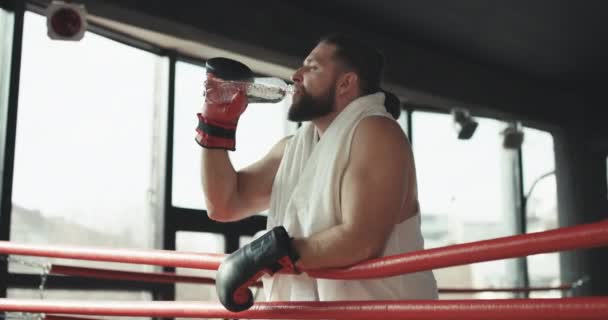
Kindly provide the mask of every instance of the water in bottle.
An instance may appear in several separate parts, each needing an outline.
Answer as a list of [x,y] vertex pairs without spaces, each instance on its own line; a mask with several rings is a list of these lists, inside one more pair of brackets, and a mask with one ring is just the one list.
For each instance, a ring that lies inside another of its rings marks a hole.
[[280,79],[271,77],[265,78],[255,78],[255,82],[233,81],[228,81],[216,79],[207,81],[205,83],[204,95],[207,100],[216,103],[226,103],[230,101],[239,90],[245,90],[250,103],[276,103],[281,101],[287,96],[293,94],[294,90],[293,86]]

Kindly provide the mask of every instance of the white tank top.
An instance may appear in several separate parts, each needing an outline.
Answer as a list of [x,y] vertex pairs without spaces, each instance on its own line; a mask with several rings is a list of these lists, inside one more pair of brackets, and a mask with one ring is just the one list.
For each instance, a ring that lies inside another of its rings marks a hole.
[[[341,223],[340,190],[340,182],[347,164],[354,129],[363,118],[371,116],[383,116],[393,119],[384,106],[384,93],[377,93],[355,99],[334,120],[320,141],[311,122],[304,125],[288,143],[273,184],[267,228],[283,225],[290,235],[297,238],[306,237]],[[309,277],[305,274],[297,275],[278,275],[263,278],[265,295],[268,301],[315,301],[370,300],[432,299],[437,298],[436,281],[431,271],[380,279],[362,280],[339,280],[317,279]],[[420,216],[417,214],[395,226],[382,256],[399,254],[423,249],[424,244],[420,229]]]

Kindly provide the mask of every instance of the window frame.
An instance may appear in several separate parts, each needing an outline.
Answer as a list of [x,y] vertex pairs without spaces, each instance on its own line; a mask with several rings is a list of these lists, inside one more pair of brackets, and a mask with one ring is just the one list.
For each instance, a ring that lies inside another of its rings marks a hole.
[[[98,25],[90,22],[87,31],[91,32],[129,46],[163,57],[169,57],[168,91],[165,156],[163,208],[164,225],[162,234],[164,250],[175,250],[177,231],[192,231],[222,234],[225,242],[225,250],[228,254],[239,248],[241,236],[251,236],[266,227],[266,216],[254,216],[242,221],[230,223],[219,223],[209,219],[205,210],[181,208],[172,205],[173,146],[175,94],[175,79],[176,65],[178,61],[204,66],[205,60],[185,55]],[[12,192],[12,184],[20,69],[24,18],[25,11],[43,14],[45,9],[38,5],[17,1],[13,11],[14,17],[13,42],[12,48],[8,110],[6,120],[6,133],[4,149],[4,178],[2,182],[1,211],[10,213],[0,215],[0,240],[8,240],[10,232]],[[93,280],[76,277],[74,281],[67,283],[55,276],[49,276],[48,289],[87,289],[94,290],[111,288],[119,290],[140,291],[150,291],[154,300],[173,300],[175,296],[175,285],[159,284],[148,284],[132,281]],[[6,296],[7,288],[30,288],[39,286],[40,276],[25,274],[12,274],[8,272],[6,261],[0,261],[0,276],[9,280],[0,286],[0,296]],[[404,110],[407,114],[407,134],[413,146],[415,139],[411,114],[415,111],[446,113],[444,109],[405,105]],[[519,217],[522,221],[519,232],[524,233],[526,229],[525,213],[520,205],[521,210]],[[523,184],[523,175],[520,146],[519,151],[519,181]],[[524,265],[521,277],[527,280],[527,269]],[[521,184],[518,188],[521,198],[525,197]],[[172,272],[176,268],[164,268],[164,271]],[[85,282],[86,288],[82,287]]]
[[[23,33],[25,13],[30,12],[44,16],[46,10],[39,5],[17,1],[13,12],[14,16],[13,45],[11,59],[11,66],[8,109],[6,120],[7,131],[4,149],[5,156],[4,161],[4,178],[2,182],[1,209],[8,214],[0,214],[0,240],[9,241],[11,221],[12,190],[14,171],[14,161],[16,140],[18,103]],[[164,299],[174,291],[174,285],[145,283],[137,281],[132,281],[97,279],[93,279],[82,277],[72,277],[68,282],[61,276],[48,275],[45,288],[50,290],[57,289],[100,290],[117,290],[138,292],[142,291],[150,293],[155,301]],[[162,57],[169,56],[170,52],[152,44],[106,28],[99,26],[94,23],[88,23],[87,31],[131,47]],[[22,289],[38,288],[42,276],[22,273],[9,273],[8,264],[4,259],[0,259],[0,276],[8,280],[0,284],[0,297],[6,297],[9,288]],[[173,87],[173,83],[168,82],[169,90]]]

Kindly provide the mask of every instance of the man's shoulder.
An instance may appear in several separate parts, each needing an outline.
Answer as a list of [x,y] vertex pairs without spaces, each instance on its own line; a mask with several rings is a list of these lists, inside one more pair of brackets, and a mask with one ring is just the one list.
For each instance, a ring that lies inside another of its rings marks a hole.
[[355,130],[353,139],[362,143],[380,142],[383,141],[390,145],[407,145],[407,139],[404,131],[401,127],[398,122],[391,118],[383,116],[369,116],[362,119]]
[[402,166],[404,162],[407,162],[411,154],[411,147],[400,125],[395,121],[389,118],[372,116],[366,118],[361,121],[355,130],[351,144],[350,155],[350,165],[348,166],[365,170],[376,167],[380,164],[387,167]]

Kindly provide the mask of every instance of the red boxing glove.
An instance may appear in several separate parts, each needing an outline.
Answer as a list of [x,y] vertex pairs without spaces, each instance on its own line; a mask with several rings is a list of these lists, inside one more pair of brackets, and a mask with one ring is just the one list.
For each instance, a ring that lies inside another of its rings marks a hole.
[[206,62],[207,80],[205,84],[205,101],[201,112],[197,114],[198,122],[196,140],[198,144],[206,148],[211,148],[235,150],[235,137],[237,124],[240,116],[245,110],[248,104],[246,92],[247,83],[253,82],[253,72],[245,65],[238,61],[226,58],[218,57],[210,59]]
[[[248,100],[244,88],[240,88],[236,87],[231,89],[232,92],[226,93],[227,89],[222,87],[221,83],[216,82],[210,73],[207,83],[207,95],[201,113],[197,113],[199,123],[197,129],[196,141],[200,145],[207,148],[217,148],[222,149],[235,150],[235,139],[237,124],[241,114],[245,111],[248,104]],[[223,90],[222,95],[231,94],[232,96],[228,102],[222,102],[220,98],[214,97],[221,90]],[[218,103],[214,99],[219,101]]]

